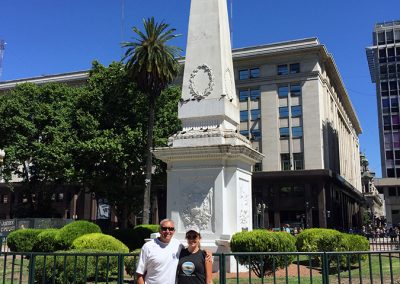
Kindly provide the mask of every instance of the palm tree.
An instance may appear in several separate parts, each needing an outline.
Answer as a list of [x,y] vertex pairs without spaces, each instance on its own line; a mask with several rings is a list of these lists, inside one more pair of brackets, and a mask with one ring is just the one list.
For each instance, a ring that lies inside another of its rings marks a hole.
[[148,19],[143,19],[144,28],[144,32],[140,31],[136,26],[131,29],[137,37],[131,42],[122,43],[122,48],[127,48],[123,60],[127,60],[126,65],[126,70],[141,91],[147,94],[149,107],[148,118],[148,125],[146,147],[146,172],[145,187],[143,203],[143,224],[149,224],[150,200],[152,169],[153,129],[154,127],[156,100],[160,95],[163,90],[167,87],[178,74],[180,67],[177,58],[181,49],[166,43],[179,35],[174,34],[175,29],[170,29],[168,24],[162,22],[157,24],[153,17]]

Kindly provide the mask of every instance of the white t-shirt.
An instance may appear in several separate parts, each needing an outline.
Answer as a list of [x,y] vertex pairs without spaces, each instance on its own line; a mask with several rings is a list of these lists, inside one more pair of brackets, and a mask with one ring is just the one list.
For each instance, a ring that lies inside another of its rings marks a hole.
[[145,276],[145,284],[175,284],[176,274],[179,257],[181,249],[185,247],[177,240],[172,238],[169,243],[163,243],[157,238],[146,243],[142,247],[136,272]]

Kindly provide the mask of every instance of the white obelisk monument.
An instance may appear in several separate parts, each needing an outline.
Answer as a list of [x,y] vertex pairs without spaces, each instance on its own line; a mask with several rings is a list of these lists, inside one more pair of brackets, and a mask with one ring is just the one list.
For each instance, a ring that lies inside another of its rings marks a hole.
[[202,246],[223,252],[222,247],[227,244],[235,232],[252,229],[251,166],[262,159],[262,154],[252,149],[249,140],[238,133],[239,119],[239,107],[236,92],[232,59],[227,8],[226,0],[191,0],[189,27],[181,101],[179,105],[179,115],[184,129],[169,139],[170,147],[158,148],[155,152],[156,157],[166,162],[168,166],[167,199],[167,216],[175,221],[176,231],[175,237],[184,241],[185,232],[193,227],[201,231],[202,238]]

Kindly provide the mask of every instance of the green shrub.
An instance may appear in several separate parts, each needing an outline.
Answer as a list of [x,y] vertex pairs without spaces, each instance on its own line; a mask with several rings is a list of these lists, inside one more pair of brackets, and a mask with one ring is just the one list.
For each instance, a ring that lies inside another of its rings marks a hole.
[[138,249],[134,251],[131,253],[135,255],[131,255],[124,258],[124,260],[125,270],[128,275],[132,277],[136,274],[136,270],[139,259],[140,249]]
[[138,248],[141,248],[145,242],[144,239],[149,238],[152,233],[160,232],[159,231],[159,225],[139,225],[132,229],[120,229],[112,231],[110,234],[128,246],[129,250],[132,251]]
[[76,221],[68,224],[60,229],[59,230],[57,236],[57,240],[59,243],[61,247],[61,249],[69,249],[75,239],[83,235],[91,233],[101,233],[101,230],[99,226],[91,222],[80,220],[82,221]]
[[310,229],[306,229],[296,236],[296,246],[298,251],[303,252],[328,252],[339,251],[338,246],[341,242],[343,234],[338,231],[330,229],[314,228]]
[[8,235],[7,240],[7,244],[9,248],[12,252],[32,252],[33,246],[36,240],[38,235],[44,230],[40,229],[19,229],[17,230],[12,232]]
[[[272,232],[264,230],[256,230],[248,232],[240,232],[233,235],[231,242],[231,248],[233,252],[296,252],[295,242],[295,238],[291,235],[285,232]],[[281,254],[283,255],[264,255],[236,257],[239,263],[247,266],[260,278],[272,273],[278,269],[288,266],[293,261],[294,256]]]
[[[91,282],[97,279],[97,281],[105,281],[114,275],[115,277],[118,270],[118,256],[104,256],[105,252],[100,250],[71,250],[69,251],[61,251],[57,252],[53,255],[45,256],[35,256],[35,283],[84,283]],[[80,255],[68,255],[70,254],[82,254]]]
[[81,250],[85,250],[90,249],[106,251],[113,252],[126,253],[130,252],[129,251],[128,247],[118,240],[112,236],[100,233],[93,233],[89,234],[83,235],[74,240],[71,246],[72,249]]
[[[357,252],[364,251],[369,251],[370,247],[368,239],[363,236],[358,235],[354,234],[350,234],[342,233],[342,240],[340,246],[340,250],[350,252],[359,251]],[[367,254],[347,254],[342,257],[340,263],[341,267],[347,267],[349,263],[353,265],[359,263],[359,259],[361,262],[367,258]]]
[[33,251],[36,252],[53,252],[59,249],[60,248],[60,244],[57,240],[58,229],[45,229],[39,234],[34,242],[33,247]]

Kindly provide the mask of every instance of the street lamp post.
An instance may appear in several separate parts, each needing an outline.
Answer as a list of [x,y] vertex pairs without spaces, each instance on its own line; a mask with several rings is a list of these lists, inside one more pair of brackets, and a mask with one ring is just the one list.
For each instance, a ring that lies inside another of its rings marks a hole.
[[258,227],[265,228],[265,223],[264,225],[265,218],[264,214],[267,207],[265,203],[259,203],[257,206],[257,222],[258,220],[258,215],[261,215],[261,226]]
[[5,155],[5,151],[2,149],[0,149],[0,183],[4,182],[2,171],[3,167],[3,163]]

